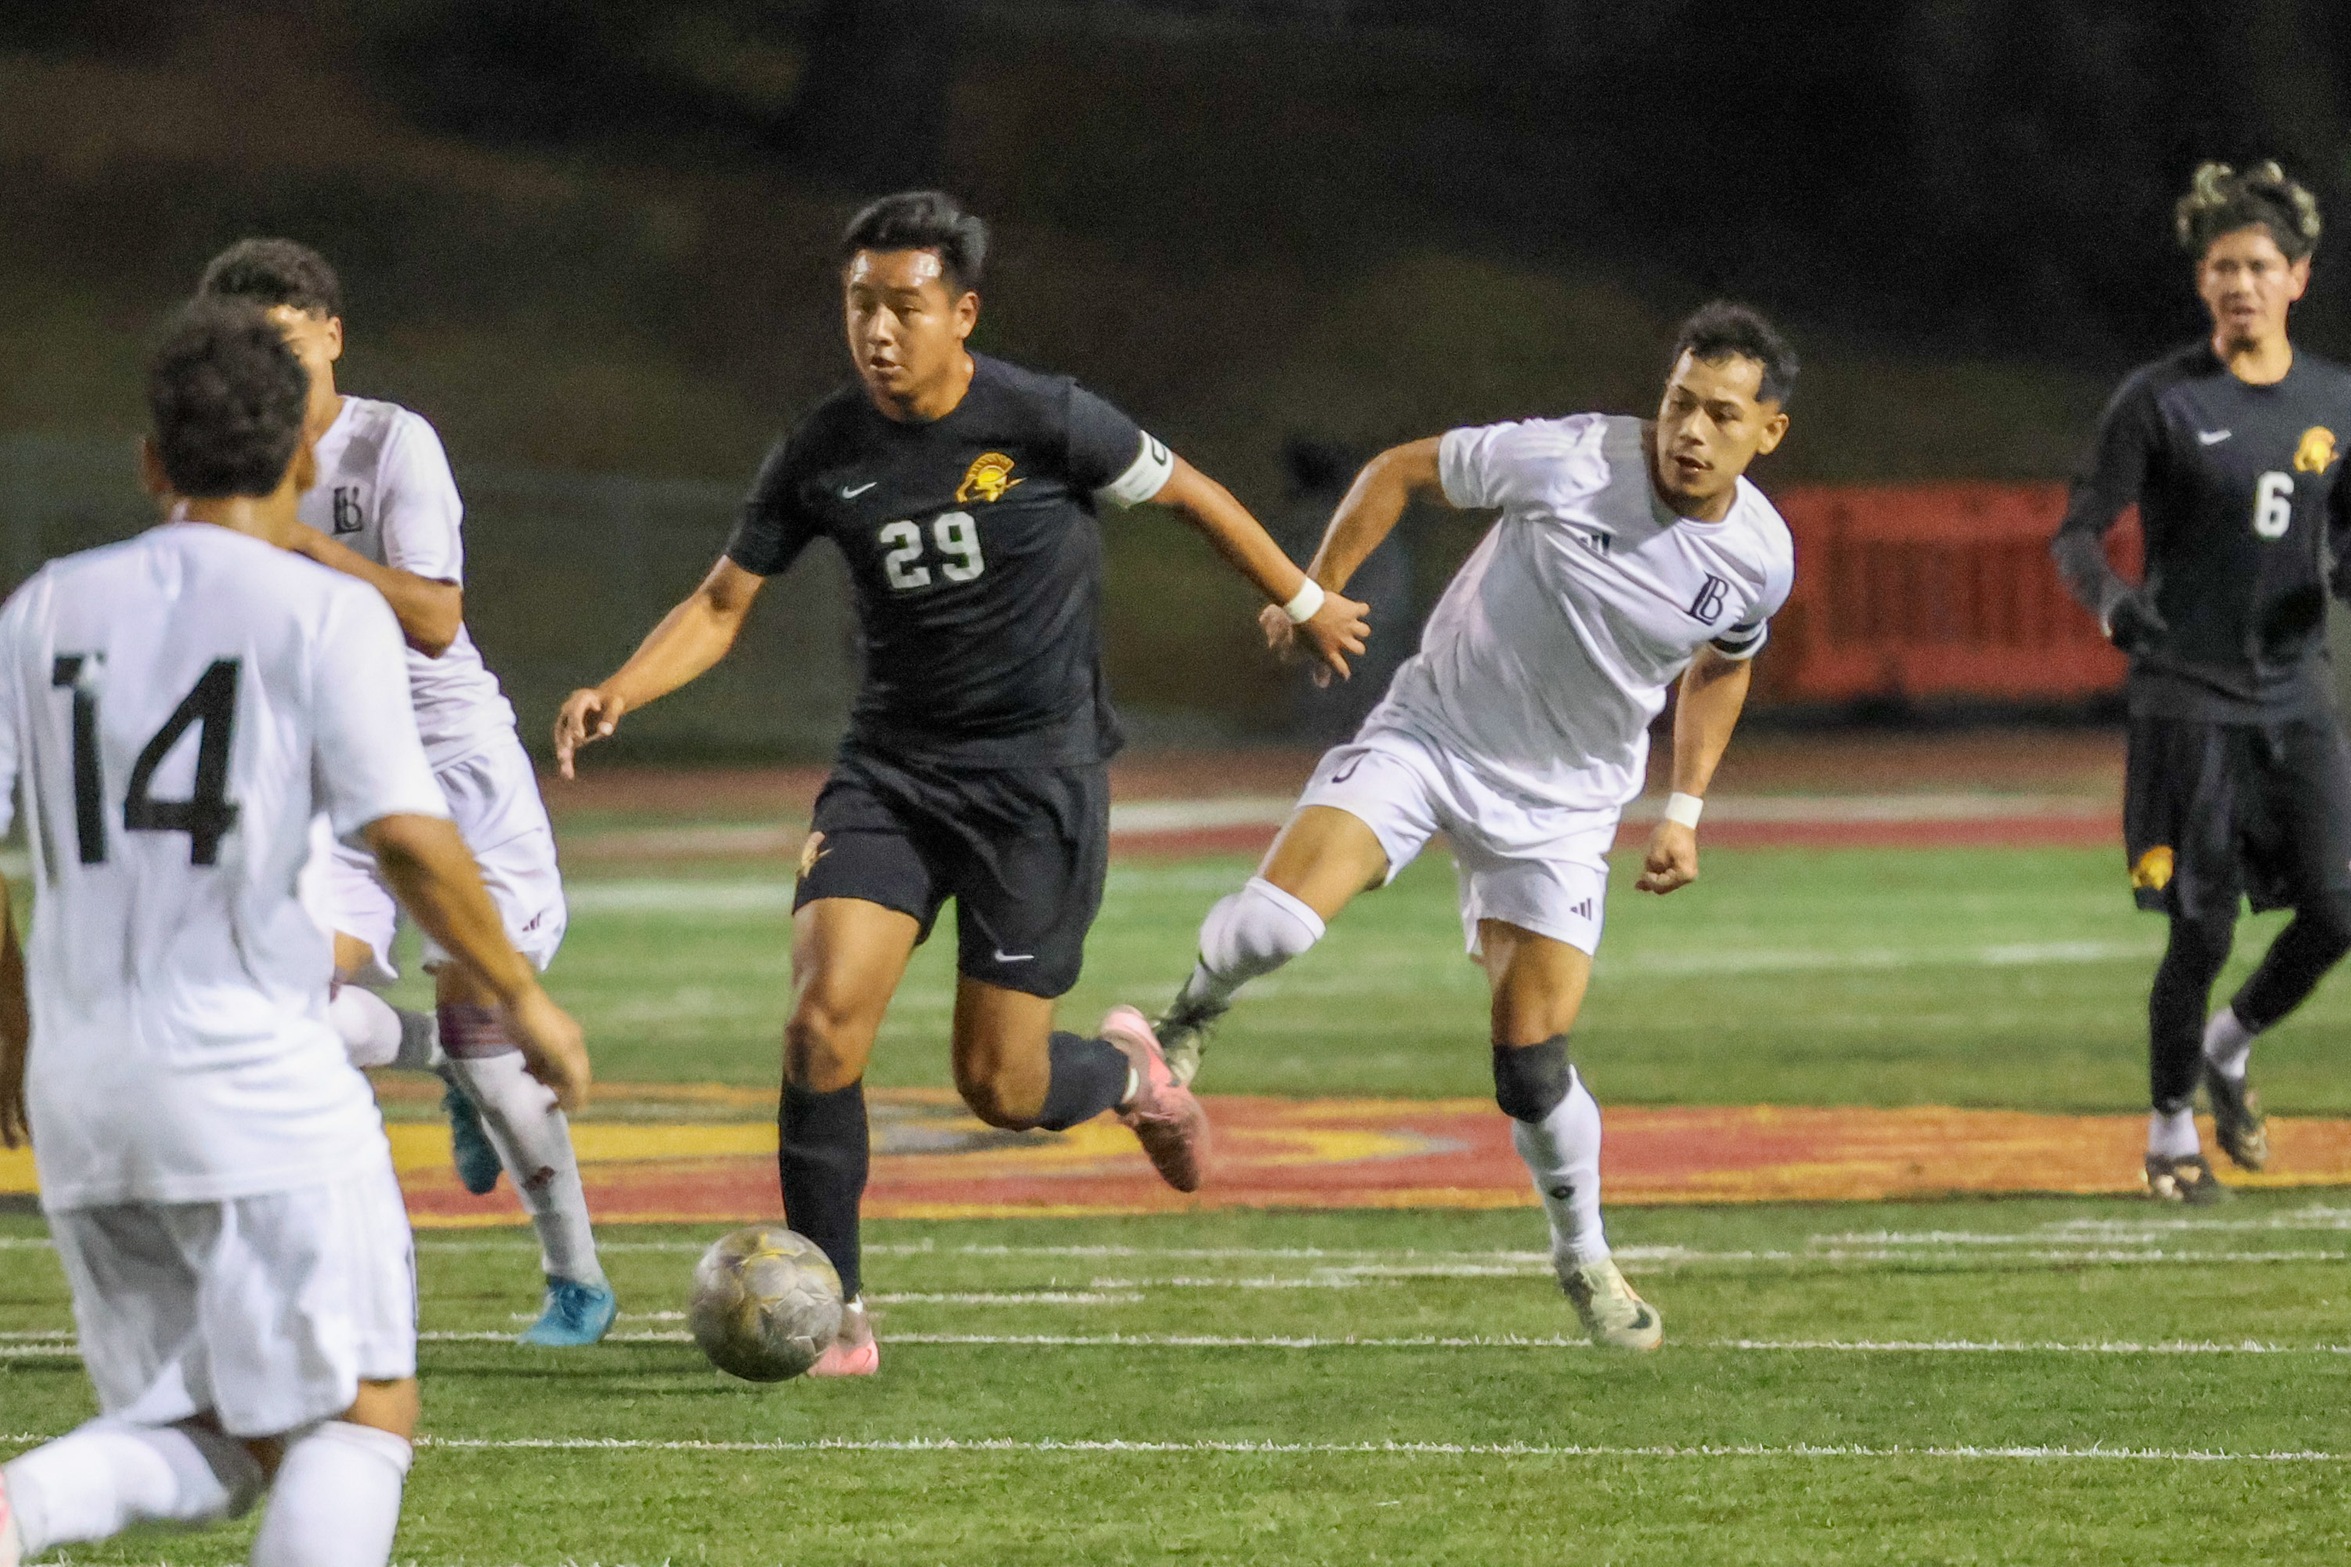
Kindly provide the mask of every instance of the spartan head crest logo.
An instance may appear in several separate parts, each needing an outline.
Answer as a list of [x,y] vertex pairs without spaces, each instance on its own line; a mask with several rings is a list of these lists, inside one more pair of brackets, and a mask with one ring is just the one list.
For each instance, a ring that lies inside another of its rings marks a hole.
[[2314,426],[2305,430],[2300,438],[2292,464],[2297,471],[2316,474],[2322,473],[2334,462],[2336,455],[2336,437],[2330,429],[2320,426]]
[[982,454],[972,462],[954,496],[957,503],[969,503],[975,500],[995,503],[1010,489],[1026,480],[1012,476],[1015,463],[1013,458],[1000,452],[991,451]]

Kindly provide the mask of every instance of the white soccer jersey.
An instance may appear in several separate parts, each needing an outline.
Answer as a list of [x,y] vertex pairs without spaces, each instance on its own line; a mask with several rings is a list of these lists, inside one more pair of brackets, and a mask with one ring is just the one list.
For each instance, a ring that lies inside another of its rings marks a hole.
[[228,1200],[333,1181],[386,1153],[379,1112],[325,1015],[332,948],[295,896],[314,817],[323,811],[340,837],[391,814],[448,814],[416,735],[395,619],[373,588],[259,541],[209,524],[180,522],[48,565],[0,607],[0,831],[8,824],[11,786],[20,783],[37,888],[27,963],[33,1026],[27,1088],[44,1206],[57,1210],[118,1203]]
[[[317,443],[318,481],[303,497],[299,514],[306,524],[374,562],[426,578],[463,583],[462,506],[443,447],[429,423],[418,414],[389,402],[347,396],[335,422]],[[407,664],[414,710],[427,753],[436,768],[448,766],[513,732],[516,717],[495,676],[489,671],[463,625],[452,643],[437,659],[408,648]]]
[[1650,725],[1663,706],[1667,690],[1703,644],[1742,659],[1759,651],[1793,580],[1793,549],[1786,525],[1762,493],[1742,478],[1728,516],[1714,524],[1677,517],[1654,495],[1638,418],[1583,415],[1452,430],[1440,442],[1440,479],[1448,500],[1462,508],[1501,508],[1501,517],[1455,577],[1428,622],[1419,652],[1404,664],[1366,728],[1396,723],[1432,738],[1511,792],[1536,802],[1583,808],[1619,808],[1643,787]]

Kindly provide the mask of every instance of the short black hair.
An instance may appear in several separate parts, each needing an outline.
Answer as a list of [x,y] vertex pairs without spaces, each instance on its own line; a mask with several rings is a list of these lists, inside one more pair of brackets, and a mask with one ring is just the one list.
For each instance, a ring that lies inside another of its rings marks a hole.
[[2257,226],[2265,228],[2290,262],[2313,254],[2323,229],[2317,199],[2305,186],[2287,176],[2277,161],[2263,161],[2240,172],[2221,162],[2207,162],[2196,168],[2189,190],[2175,206],[2175,230],[2181,247],[2200,262],[2214,241],[2226,234]]
[[202,296],[248,300],[265,309],[288,305],[299,311],[338,319],[343,313],[342,285],[334,269],[317,251],[292,239],[257,237],[240,240],[216,256],[206,267],[197,290]]
[[845,266],[861,251],[929,250],[935,253],[956,293],[980,288],[990,236],[985,221],[966,211],[954,197],[939,190],[894,193],[869,203],[850,221],[842,237],[839,260]]
[[1797,354],[1777,328],[1756,308],[1732,301],[1718,300],[1705,305],[1688,317],[1678,329],[1668,369],[1686,353],[1700,362],[1715,363],[1736,357],[1751,360],[1762,368],[1758,399],[1786,408],[1791,402],[1800,366]]
[[270,495],[283,479],[300,443],[309,389],[308,373],[260,306],[244,300],[200,298],[187,304],[169,324],[147,367],[147,395],[154,447],[175,494],[194,499]]

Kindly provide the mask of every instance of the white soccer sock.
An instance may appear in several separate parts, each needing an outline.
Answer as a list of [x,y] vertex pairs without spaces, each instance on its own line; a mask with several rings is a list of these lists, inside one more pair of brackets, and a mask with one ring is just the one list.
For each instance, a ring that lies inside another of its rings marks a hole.
[[2150,1111],[2147,1151],[2150,1156],[2166,1158],[2188,1158],[2200,1153],[2200,1142],[2192,1111],[2184,1109],[2174,1112]]
[[519,1050],[485,1056],[449,1058],[448,1065],[480,1110],[483,1128],[513,1181],[541,1242],[544,1269],[549,1275],[596,1287],[605,1286],[567,1120],[549,1089],[529,1075]]
[[1550,1222],[1553,1255],[1575,1266],[1604,1259],[1610,1254],[1601,1218],[1600,1187],[1601,1116],[1598,1104],[1575,1072],[1568,1094],[1538,1124],[1511,1119],[1514,1146],[1529,1170]]
[[217,1433],[184,1426],[148,1427],[103,1417],[17,1458],[2,1470],[28,1558],[61,1544],[103,1541],[139,1523],[198,1527],[241,1515],[261,1492],[261,1469],[240,1444]]
[[1179,995],[1177,1005],[1211,1013],[1223,1011],[1242,984],[1272,972],[1307,951],[1326,934],[1325,922],[1305,903],[1261,877],[1252,877],[1241,890],[1214,904],[1200,929],[1198,965]]
[[250,1554],[251,1567],[386,1567],[397,1527],[404,1481],[412,1459],[411,1443],[389,1432],[342,1421],[327,1421],[302,1434],[286,1451]]
[[2256,1034],[2238,1018],[2232,1007],[2224,1006],[2208,1020],[2202,1046],[2204,1055],[2215,1071],[2230,1082],[2242,1082],[2247,1072],[2250,1049]]
[[398,1057],[403,1033],[400,1014],[373,991],[357,984],[340,984],[328,1004],[328,1020],[342,1038],[350,1063],[364,1070],[392,1066]]

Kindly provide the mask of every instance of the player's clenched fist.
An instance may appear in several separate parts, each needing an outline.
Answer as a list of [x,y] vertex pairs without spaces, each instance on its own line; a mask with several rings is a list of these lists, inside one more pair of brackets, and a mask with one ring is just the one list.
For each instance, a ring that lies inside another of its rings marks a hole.
[[574,778],[574,754],[583,745],[607,738],[614,733],[626,704],[618,697],[596,688],[574,690],[562,707],[554,728],[554,747],[560,775],[566,779]]
[[577,1113],[584,1104],[592,1075],[581,1026],[540,988],[534,984],[503,1009],[507,1031],[522,1052],[529,1073],[553,1092],[560,1108],[568,1114]]
[[1662,821],[1655,829],[1646,852],[1643,871],[1635,883],[1637,890],[1663,895],[1694,882],[1698,875],[1698,857],[1695,830],[1675,821]]

